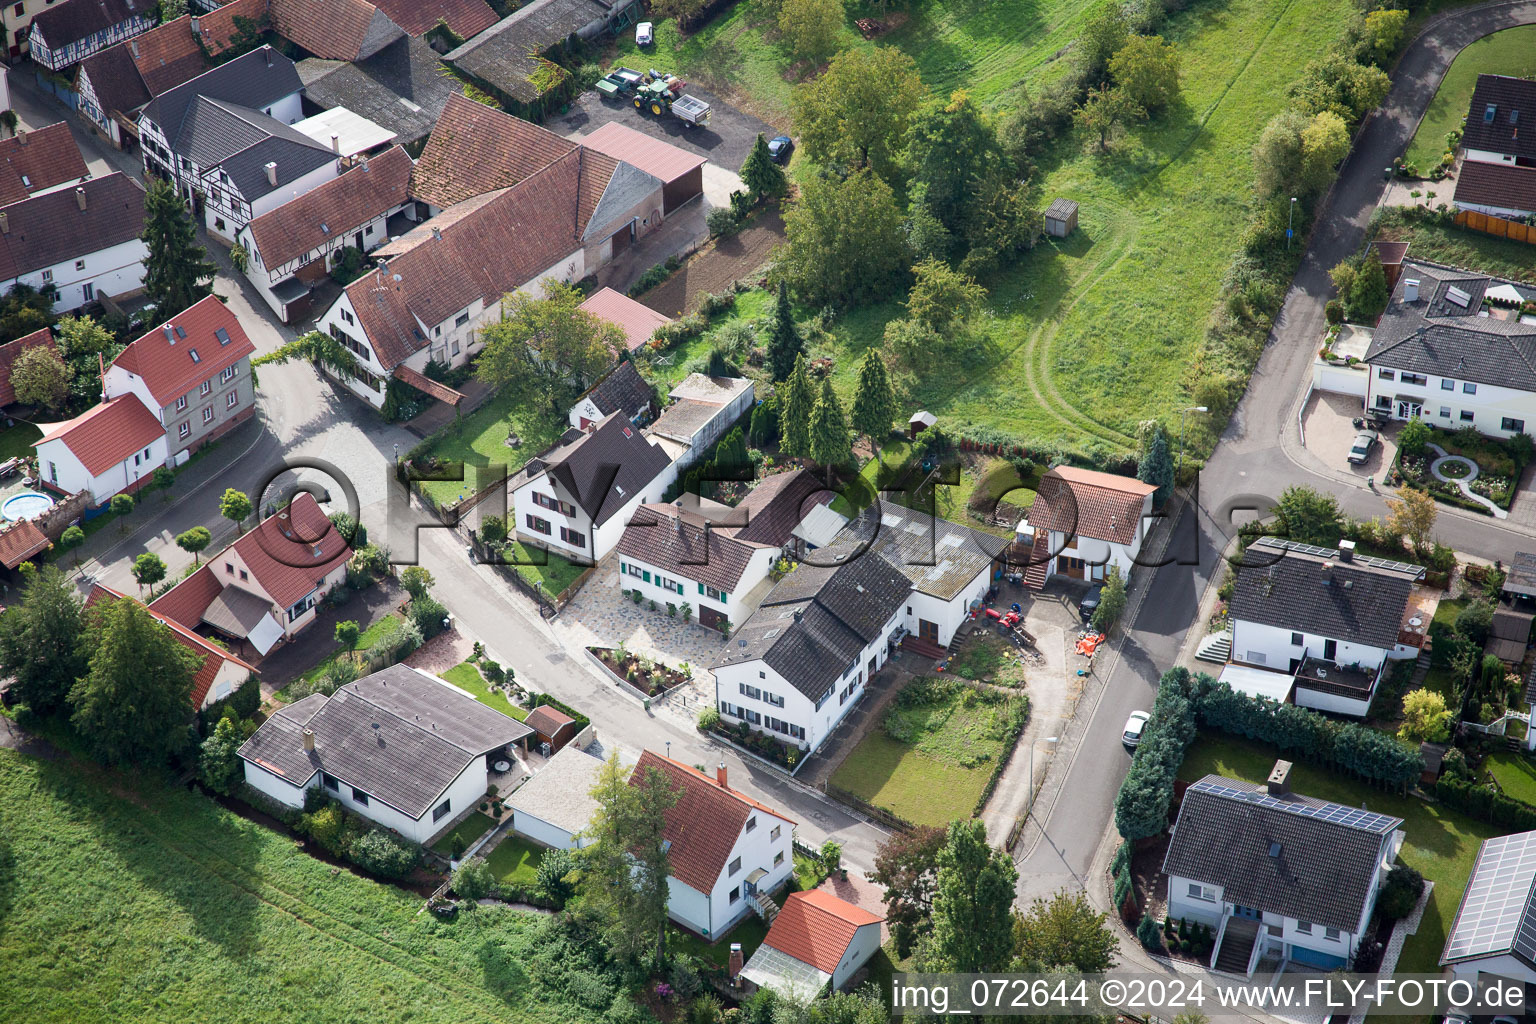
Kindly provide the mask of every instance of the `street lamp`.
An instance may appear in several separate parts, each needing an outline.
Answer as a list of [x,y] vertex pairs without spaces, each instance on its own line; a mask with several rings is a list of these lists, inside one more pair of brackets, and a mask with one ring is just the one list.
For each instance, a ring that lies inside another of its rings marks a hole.
[[1181,409],[1181,425],[1180,444],[1178,462],[1175,475],[1175,485],[1177,482],[1177,478],[1182,468],[1182,460],[1184,452],[1186,431],[1186,421],[1187,413],[1191,411],[1202,413],[1208,413],[1210,408],[1203,406],[1197,406]]
[[393,446],[394,456],[394,460],[397,465],[398,463],[398,443],[394,443]]
[[1289,252],[1291,248],[1291,242],[1293,235],[1294,212],[1297,201],[1295,196],[1290,199],[1287,234],[1287,251]]
[[[1025,817],[1028,818],[1032,812],[1035,793],[1033,783],[1033,772],[1034,752],[1037,744],[1032,743],[1030,747],[1029,772],[1028,802]],[[1058,743],[1059,737],[1053,736],[1044,738],[1043,742],[1050,745]]]

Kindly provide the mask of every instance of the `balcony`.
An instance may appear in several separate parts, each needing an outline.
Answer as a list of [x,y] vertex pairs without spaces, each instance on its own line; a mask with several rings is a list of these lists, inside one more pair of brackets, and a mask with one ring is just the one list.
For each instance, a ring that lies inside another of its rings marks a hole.
[[1340,665],[1334,662],[1308,656],[1297,669],[1295,679],[1296,687],[1367,702],[1371,699],[1383,668],[1366,669],[1358,665]]

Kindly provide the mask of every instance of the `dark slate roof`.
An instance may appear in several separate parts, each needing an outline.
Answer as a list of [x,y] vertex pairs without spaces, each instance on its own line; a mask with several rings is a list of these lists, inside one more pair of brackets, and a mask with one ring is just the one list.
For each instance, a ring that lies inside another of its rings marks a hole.
[[737,511],[745,513],[746,523],[735,531],[736,539],[777,546],[781,546],[789,542],[795,529],[813,506],[831,503],[834,496],[814,475],[801,467],[760,480],[753,489],[736,507]]
[[823,698],[869,643],[873,642],[912,590],[908,578],[883,555],[862,550],[858,543],[839,541],[817,552],[829,565],[802,565],[775,585],[756,612],[738,627],[716,668],[761,659],[812,701]]
[[667,455],[617,412],[606,417],[588,433],[529,462],[527,479],[547,473],[561,484],[598,527],[604,524],[671,463]]
[[50,48],[56,50],[73,43],[79,42],[135,17],[153,17],[156,5],[150,0],[67,0],[67,2],[40,11],[33,21]]
[[[405,665],[395,665],[346,685],[327,698],[315,694],[273,715],[240,749],[242,757],[300,787],[317,771],[324,771],[413,818],[420,818],[434,806],[441,794],[476,758],[533,734],[527,726],[433,678]],[[306,727],[315,733],[315,751],[304,752],[302,736]]]
[[87,76],[99,103],[105,111],[131,112],[149,102],[152,97],[126,44],[118,44],[91,56],[81,63],[80,75]]
[[474,77],[491,84],[516,100],[530,102],[538,97],[529,77],[537,67],[535,57],[592,22],[609,18],[612,9],[626,4],[609,4],[599,0],[533,0],[486,30],[445,55],[445,60]]
[[[1536,391],[1536,325],[1478,315],[1484,293],[1493,286],[1510,283],[1440,265],[1406,261],[1387,308],[1374,330],[1365,361],[1373,365],[1437,376]],[[1410,303],[1404,299],[1408,280],[1419,281],[1418,299]],[[1451,299],[1452,287],[1469,295],[1465,307]],[[1528,285],[1512,284],[1523,296],[1536,299],[1536,290]]]
[[[144,190],[135,181],[118,171],[71,188],[40,195],[4,207],[7,228],[0,235],[0,279],[15,277],[135,239],[142,234],[144,222]],[[81,210],[75,190],[83,190],[87,207]]]
[[1262,538],[1248,547],[1238,571],[1228,617],[1385,649],[1395,647],[1413,584],[1423,570],[1413,565],[1400,572],[1366,564],[1359,559],[1345,565],[1335,555],[1313,553],[1322,549],[1301,549],[1273,538]]
[[[1469,108],[1462,140],[1462,147],[1536,158],[1536,82],[1514,77],[1480,73]],[[1488,105],[1495,106],[1492,122],[1485,121]]]
[[1536,553],[1526,552],[1516,552],[1507,560],[1504,590],[1524,592],[1536,591]]
[[1536,211],[1536,168],[1466,160],[1458,173],[1453,200],[1458,207],[1483,206],[1509,210]]
[[[1364,915],[1387,838],[1402,825],[1402,820],[1294,794],[1272,798],[1262,786],[1209,774],[1186,790],[1162,869],[1166,873],[1221,887],[1225,901],[1353,933]],[[1280,845],[1275,857],[1270,855],[1274,844]]]
[[426,138],[452,95],[463,95],[463,84],[449,72],[429,45],[416,37],[404,36],[364,60],[353,63],[313,58],[299,62],[298,73],[304,82],[306,99],[324,108],[344,107],[395,133],[397,142],[415,152],[415,144]]
[[624,413],[626,418],[651,405],[655,398],[653,389],[639,374],[632,361],[624,358],[618,366],[589,391],[585,397],[590,397],[603,415],[618,412]]
[[872,504],[845,528],[845,534],[869,543],[871,550],[880,552],[907,576],[914,590],[946,600],[954,599],[980,575],[987,573],[1009,544],[1007,540],[884,500]]
[[1527,677],[1523,694],[1523,702],[1528,705],[1536,704],[1536,662],[1533,662],[1532,667]]
[[144,110],[141,117],[160,126],[172,148],[182,153],[179,143],[188,111],[199,96],[259,110],[304,88],[293,62],[270,47],[263,46],[206,72],[156,97]]
[[[178,150],[206,170],[215,167],[227,174],[242,196],[250,201],[282,188],[327,163],[337,159],[336,154],[326,146],[256,109],[199,96],[188,108]],[[276,164],[276,184],[269,181],[264,168],[268,162]]]

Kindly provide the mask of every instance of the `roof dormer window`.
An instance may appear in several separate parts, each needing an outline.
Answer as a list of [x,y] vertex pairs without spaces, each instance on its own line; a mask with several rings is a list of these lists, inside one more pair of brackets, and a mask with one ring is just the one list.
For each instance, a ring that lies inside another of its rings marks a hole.
[[221,346],[226,345],[231,341],[230,336],[225,328],[221,327],[215,330],[215,335]]
[[198,351],[194,348],[189,351],[191,358],[194,363],[200,363],[201,360]]
[[1497,109],[1497,105],[1491,103],[1486,105],[1484,116],[1484,124],[1492,124],[1495,120]]

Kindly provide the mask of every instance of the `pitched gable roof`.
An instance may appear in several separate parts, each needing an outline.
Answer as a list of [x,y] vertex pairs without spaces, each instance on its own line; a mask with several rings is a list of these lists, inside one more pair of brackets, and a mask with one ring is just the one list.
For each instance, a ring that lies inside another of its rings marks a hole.
[[1530,968],[1536,968],[1536,831],[1489,838],[1483,842],[1465,888],[1439,964],[1510,954]]
[[335,178],[252,220],[250,229],[255,245],[267,267],[274,268],[302,257],[407,201],[407,188],[412,162],[404,149],[395,145],[379,156],[352,168]]
[[622,509],[671,463],[668,456],[620,413],[612,413],[591,430],[569,443],[530,461],[525,480],[545,473],[558,482],[598,527]]
[[244,19],[259,25],[269,20],[268,0],[232,0],[212,10],[199,15],[199,33],[210,54],[218,55],[231,46],[240,28],[236,19]]
[[1342,564],[1334,553],[1263,537],[1248,547],[1236,572],[1236,583],[1229,607],[1230,618],[1386,649],[1395,647],[1415,580],[1424,573],[1418,566],[1406,566],[1400,571],[1370,565],[1360,560]]
[[437,206],[446,207],[481,194],[517,185],[578,148],[576,144],[534,124],[456,94],[448,99],[411,176],[411,195]]
[[670,318],[605,285],[579,304],[581,309],[618,326],[625,331],[627,349],[632,352],[646,344],[658,328],[672,322]]
[[163,408],[202,382],[249,356],[255,349],[233,311],[216,296],[209,295],[178,315],[142,335],[123,350],[111,364],[141,378]]
[[445,60],[476,78],[489,83],[516,100],[530,103],[539,93],[528,77],[538,68],[537,56],[594,22],[607,20],[617,5],[601,0],[531,0],[476,37],[446,54]]
[[1124,545],[1133,541],[1139,528],[1146,497],[1156,490],[1154,486],[1133,478],[1062,465],[1053,468],[1041,477],[1035,502],[1028,512],[1028,521],[1034,527],[1092,539],[1110,541]]
[[650,384],[642,378],[632,361],[626,359],[620,361],[619,365],[589,390],[583,397],[590,398],[601,414],[605,415],[616,412],[621,412],[628,416],[654,402],[654,392]]
[[641,505],[626,525],[617,547],[620,554],[726,592],[735,592],[755,552],[765,546],[736,541],[729,530],[708,529],[703,519],[669,503]]
[[344,62],[307,58],[298,65],[304,83],[306,100],[325,108],[344,107],[396,133],[399,144],[414,147],[427,137],[452,95],[463,95],[464,83],[450,73],[426,42],[411,36],[404,36],[363,61]]
[[214,572],[211,558],[191,575],[151,602],[150,608],[158,614],[189,629],[194,629],[202,622],[204,613],[225,588]]
[[8,139],[0,140],[0,206],[16,203],[40,191],[87,177],[89,172],[67,124],[60,122],[29,131],[23,130]]
[[670,183],[707,162],[705,157],[651,136],[618,121],[610,121],[582,138],[582,144],[637,167],[666,183]]
[[[198,95],[188,107],[178,142],[180,151],[206,171],[217,166],[246,200],[253,200],[276,191],[337,158],[328,146],[259,110],[228,101]],[[275,182],[268,177],[266,166],[274,163]]]
[[[231,663],[253,674],[257,671],[253,666],[150,605],[149,614],[169,628],[179,644],[202,659],[193,678],[190,700],[195,707],[202,707],[218,673],[227,663]],[[87,608],[106,600],[133,599],[122,593],[98,583],[93,585],[85,603]]]
[[311,495],[306,491],[297,494],[286,508],[278,511],[229,546],[240,555],[257,584],[281,607],[291,606],[316,588],[317,582],[347,561],[353,553]]
[[188,112],[198,96],[259,110],[301,90],[303,86],[291,60],[269,46],[262,46],[214,68],[154,98],[144,110],[141,116],[159,126],[173,151],[184,153],[182,139]]
[[1273,798],[1255,784],[1208,775],[1186,790],[1162,869],[1166,873],[1222,887],[1225,901],[1355,933],[1373,892],[1385,840],[1403,820],[1293,794]]
[[57,352],[57,347],[50,328],[44,328],[32,333],[0,345],[0,409],[16,401],[11,375],[15,361],[20,354],[34,347],[45,346]]
[[67,2],[39,11],[32,22],[51,49],[56,50],[80,41],[136,17],[154,17],[155,4],[150,0],[65,0]]
[[1457,174],[1454,201],[1460,207],[1474,205],[1505,209],[1536,210],[1536,168],[1503,164],[1465,160]]
[[778,546],[788,543],[795,529],[813,507],[830,503],[834,497],[813,474],[801,467],[788,472],[772,475],[758,482],[736,508],[746,516],[746,523],[732,532],[738,540]]
[[496,12],[485,0],[378,0],[377,7],[386,13],[395,24],[412,36],[424,35],[441,22],[462,39],[469,39],[495,24],[499,18]]
[[70,450],[92,476],[97,476],[147,447],[165,433],[156,413],[147,408],[137,394],[131,393],[98,404],[79,416],[59,423],[41,425],[45,432],[34,444],[34,448],[53,441],[60,441]]
[[151,97],[190,80],[208,68],[208,62],[201,45],[191,29],[191,15],[184,15],[117,45],[126,49],[132,56],[145,88]]
[[[1536,157],[1536,131],[1531,127],[1536,121],[1536,81],[1495,74],[1479,74],[1466,119],[1463,135],[1462,147],[1526,157]],[[1492,120],[1487,119],[1490,105],[1493,109]]]
[[981,575],[988,573],[1008,544],[1004,539],[891,502],[877,500],[845,528],[847,537],[867,542],[871,552],[880,553],[910,580],[912,589],[947,601],[956,597]]
[[524,724],[537,733],[545,736],[556,737],[567,727],[574,724],[574,719],[557,708],[549,705],[540,705],[529,712]]
[[22,520],[0,528],[0,565],[12,570],[36,554],[50,547],[52,542],[32,520]]
[[694,768],[647,750],[642,754],[630,778],[631,786],[646,786],[649,768],[660,771],[677,794],[676,804],[664,812],[665,822],[663,837],[668,841],[672,877],[700,892],[709,893],[725,868],[731,851],[753,811],[762,811],[790,824],[796,824],[780,812],[723,785]]
[[401,30],[381,11],[366,0],[269,0],[269,15],[277,33],[317,57],[349,61],[365,59],[401,35]]
[[108,115],[114,112],[126,115],[149,103],[152,97],[126,43],[120,43],[92,55],[81,62],[76,85],[83,92],[87,82],[101,109]]
[[763,942],[767,945],[829,974],[834,974],[860,927],[880,924],[884,918],[852,904],[825,890],[817,889],[791,893],[774,919]]

